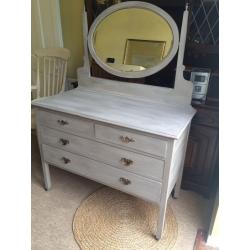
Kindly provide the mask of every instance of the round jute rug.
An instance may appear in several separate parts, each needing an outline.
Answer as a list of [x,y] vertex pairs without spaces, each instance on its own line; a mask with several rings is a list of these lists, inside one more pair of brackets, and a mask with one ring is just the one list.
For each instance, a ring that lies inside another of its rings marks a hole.
[[100,249],[113,250],[127,249],[136,250],[156,249],[160,250],[163,249],[165,250],[172,249],[177,239],[178,228],[176,219],[171,208],[168,206],[166,217],[166,221],[164,234],[161,240],[157,241],[154,237],[156,226],[158,210],[157,206],[116,190],[106,187],[104,187],[96,191],[85,200],[82,203],[76,212],[73,221],[73,232],[76,240],[81,249],[90,249],[96,250]]

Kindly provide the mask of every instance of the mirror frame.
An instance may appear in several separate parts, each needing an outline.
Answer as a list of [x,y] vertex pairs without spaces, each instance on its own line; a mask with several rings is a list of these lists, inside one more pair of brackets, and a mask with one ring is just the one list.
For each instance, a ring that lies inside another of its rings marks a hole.
[[[155,5],[144,2],[136,1],[130,1],[128,2],[124,2],[116,4],[108,8],[101,13],[94,21],[90,28],[88,36],[88,48],[91,55],[98,65],[106,71],[111,74],[119,77],[128,78],[140,78],[144,77],[149,76],[159,71],[169,64],[174,57],[177,52],[179,44],[179,33],[178,28],[175,22],[171,16],[163,10]],[[92,43],[95,31],[98,26],[102,21],[104,19],[109,15],[116,11],[130,8],[139,8],[149,10],[154,12],[162,17],[170,26],[172,30],[173,34],[173,45],[171,50],[169,54],[158,64],[152,67],[145,70],[139,71],[120,71],[107,65],[100,59],[96,53],[93,42]]]

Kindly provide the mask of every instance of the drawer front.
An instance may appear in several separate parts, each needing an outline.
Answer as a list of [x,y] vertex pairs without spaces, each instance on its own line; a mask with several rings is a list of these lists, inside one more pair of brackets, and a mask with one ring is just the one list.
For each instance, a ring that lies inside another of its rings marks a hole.
[[166,141],[138,134],[125,131],[118,129],[113,128],[104,126],[97,124],[95,124],[95,130],[96,138],[116,144],[131,148],[148,153],[155,155],[164,157],[166,153],[167,146],[167,142]]
[[74,153],[81,155],[109,164],[127,171],[135,173],[158,181],[162,181],[164,162],[160,160],[142,155],[110,146],[94,141],[82,138],[62,132],[58,131],[45,127],[41,127],[41,139],[43,144],[47,144]]
[[160,200],[161,188],[161,183],[142,177],[126,171],[121,170],[99,162],[62,150],[46,145],[42,145],[43,153],[45,161],[51,164],[77,174],[83,176],[101,183],[115,188],[150,201],[157,202],[157,204]]
[[39,123],[46,126],[60,130],[82,136],[92,137],[94,134],[94,126],[92,122],[79,118],[79,119],[59,113],[52,113],[44,111],[38,110],[37,113],[37,118]]

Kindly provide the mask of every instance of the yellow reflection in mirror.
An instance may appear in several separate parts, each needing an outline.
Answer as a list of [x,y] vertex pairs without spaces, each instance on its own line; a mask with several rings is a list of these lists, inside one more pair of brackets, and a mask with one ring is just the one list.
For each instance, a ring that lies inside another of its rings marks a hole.
[[123,63],[125,64],[136,65],[140,65],[144,67],[144,68],[148,68],[152,67],[157,64],[163,59],[165,51],[165,47],[166,43],[165,41],[151,41],[143,40],[127,39],[125,50],[124,60]]
[[171,51],[173,42],[173,33],[169,24],[159,15],[152,11],[139,8],[131,8],[127,9],[119,10],[111,14],[104,19],[102,21],[97,27],[94,36],[94,46],[97,56],[105,63],[111,67],[121,71],[140,71],[152,67],[161,62]]

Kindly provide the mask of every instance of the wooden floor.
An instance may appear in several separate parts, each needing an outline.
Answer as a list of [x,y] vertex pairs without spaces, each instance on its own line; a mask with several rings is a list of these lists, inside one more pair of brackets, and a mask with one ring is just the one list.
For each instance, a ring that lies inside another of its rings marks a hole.
[[212,247],[207,245],[206,244],[205,240],[207,235],[205,231],[204,233],[204,230],[199,229],[197,232],[196,238],[193,250],[219,250],[219,248]]

